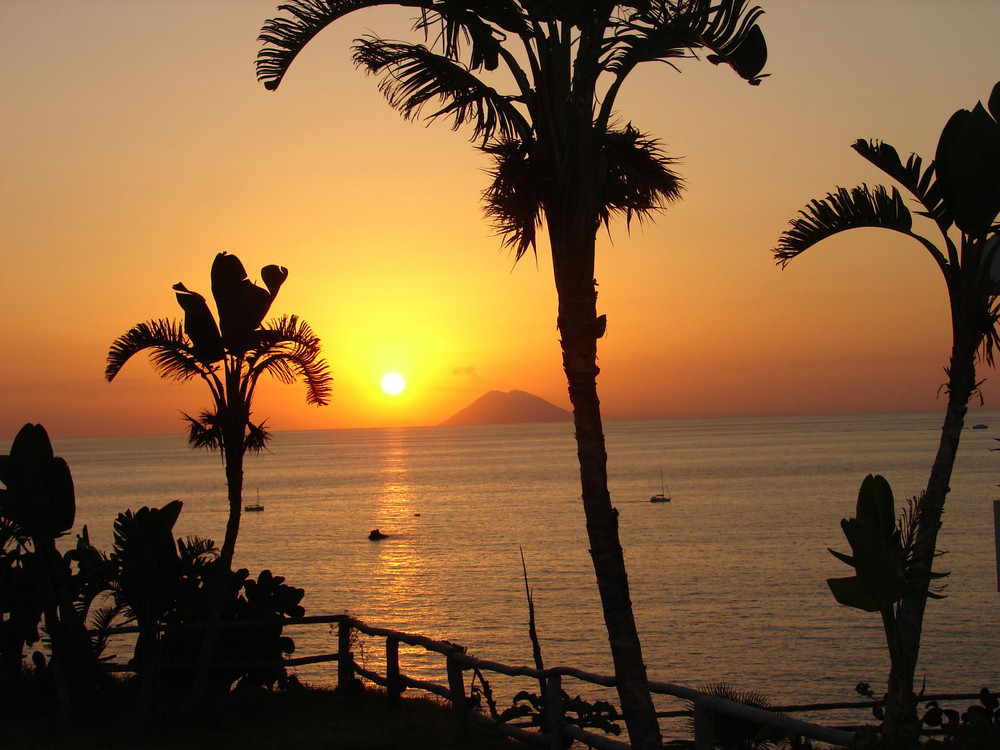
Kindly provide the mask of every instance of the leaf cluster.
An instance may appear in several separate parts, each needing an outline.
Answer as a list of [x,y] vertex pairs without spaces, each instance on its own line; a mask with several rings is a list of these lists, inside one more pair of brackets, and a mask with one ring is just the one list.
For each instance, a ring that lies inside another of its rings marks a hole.
[[287,385],[301,379],[306,387],[306,402],[313,405],[327,405],[332,394],[332,378],[327,364],[321,356],[321,341],[308,324],[295,315],[285,315],[264,323],[263,319],[289,273],[285,268],[270,264],[260,270],[266,288],[259,287],[248,278],[243,264],[235,254],[219,253],[212,264],[211,283],[218,313],[218,323],[203,296],[186,288],[182,282],[174,285],[177,300],[185,314],[183,326],[175,320],[157,319],[137,324],[111,344],[104,376],[110,383],[131,358],[141,352],[148,352],[154,368],[163,379],[185,381],[200,376],[209,387],[214,405],[197,416],[182,414],[188,425],[189,441],[193,447],[224,451],[227,444],[240,447],[241,454],[263,451],[270,436],[265,423],[251,421],[251,407],[260,377],[265,374]]
[[[393,4],[418,10],[414,30],[422,34],[423,42],[388,40],[372,34],[355,41],[354,64],[378,78],[381,93],[406,118],[449,119],[454,129],[468,125],[471,139],[493,158],[492,182],[484,193],[488,215],[518,260],[535,244],[537,229],[559,201],[580,189],[581,180],[558,178],[578,169],[592,173],[597,200],[587,203],[594,231],[615,216],[645,217],[677,198],[682,184],[656,141],[633,128],[612,126],[618,93],[630,73],[641,64],[661,62],[676,67],[679,61],[705,52],[710,63],[727,65],[752,84],[759,84],[767,57],[765,38],[757,23],[762,11],[745,0],[647,0],[622,4],[600,0],[489,0],[471,3],[458,0],[402,0]],[[352,12],[384,3],[379,0],[292,0],[279,7],[283,14],[264,23],[256,73],[267,89],[276,89],[299,53],[319,32]]]
[[[829,549],[836,558],[855,569],[855,576],[828,579],[827,583],[839,603],[869,612],[885,612],[906,596],[922,594],[929,582],[927,576],[917,573],[913,564],[913,547],[916,533],[921,521],[920,504],[914,497],[897,519],[891,487],[882,476],[868,474],[863,481],[858,496],[855,517],[843,519],[841,525],[853,553],[849,555]],[[931,572],[930,580],[943,578],[949,574]],[[928,590],[927,595],[932,598],[944,598],[941,594]]]
[[940,134],[934,160],[929,164],[913,153],[904,162],[894,147],[879,140],[857,140],[852,148],[903,188],[917,205],[917,214],[931,221],[937,236],[924,234],[916,229],[907,203],[897,187],[859,185],[853,188],[838,187],[823,198],[810,201],[780,237],[773,255],[782,267],[820,241],[844,231],[863,227],[889,229],[916,240],[933,258],[946,280],[953,314],[953,329],[973,335],[980,357],[992,366],[994,351],[999,344],[997,293],[1000,289],[1000,123],[1000,83],[995,84],[986,106],[979,102],[971,111],[963,109],[954,113]]
[[[619,735],[622,730],[618,722],[622,717],[616,707],[607,701],[599,700],[592,702],[586,700],[579,696],[571,698],[565,691],[561,691],[561,714],[565,722],[583,729],[594,728],[610,734]],[[526,718],[532,726],[536,726],[544,732],[548,727],[548,707],[544,698],[530,691],[520,691],[513,697],[512,706],[499,714],[498,721],[505,722]],[[567,746],[573,741],[567,737]]]
[[[762,750],[769,747],[777,747],[785,745],[786,735],[776,729],[748,720],[718,712],[713,714],[712,722],[713,734],[716,746],[728,750]],[[774,712],[772,704],[768,697],[756,691],[741,689],[727,682],[714,682],[704,685],[700,688],[703,693],[743,705],[767,711]],[[689,702],[689,708],[693,711],[694,707],[693,702]],[[693,717],[690,724],[694,730]]]
[[[922,748],[926,750],[993,750],[1000,746],[1000,697],[983,686],[978,697],[980,702],[969,706],[964,712],[941,705],[938,700],[927,701],[915,730],[917,734],[911,737],[893,739],[882,736],[877,727],[867,727],[857,734],[859,745],[876,750],[912,750]],[[859,682],[855,689],[860,694],[873,700],[873,714],[880,722],[884,717],[884,708],[867,682]]]
[[[72,557],[93,590],[110,593],[114,604],[94,611],[91,618],[96,646],[106,646],[108,628],[122,621],[138,623],[140,634],[135,646],[134,659],[143,674],[170,666],[155,682],[170,690],[186,690],[201,652],[202,630],[190,626],[208,622],[212,599],[211,582],[224,575],[226,595],[224,621],[254,621],[260,624],[228,631],[215,657],[224,664],[244,664],[261,661],[278,661],[295,650],[294,640],[282,633],[284,619],[303,616],[301,602],[305,590],[288,585],[283,577],[264,569],[254,580],[247,569],[229,572],[219,569],[217,545],[211,540],[199,537],[175,538],[172,530],[183,505],[175,500],[161,508],[143,508],[121,512],[115,520],[113,549],[109,556],[91,546],[85,528]],[[269,687],[288,678],[281,665],[264,668],[228,667],[213,671],[211,686],[224,692],[237,682],[243,687]]]
[[1000,698],[984,687],[979,693],[979,703],[970,706],[963,712],[941,707],[936,700],[926,703],[926,711],[921,720],[922,727],[940,731],[942,735],[931,737],[924,746],[929,749],[954,750],[989,750],[1000,747]]

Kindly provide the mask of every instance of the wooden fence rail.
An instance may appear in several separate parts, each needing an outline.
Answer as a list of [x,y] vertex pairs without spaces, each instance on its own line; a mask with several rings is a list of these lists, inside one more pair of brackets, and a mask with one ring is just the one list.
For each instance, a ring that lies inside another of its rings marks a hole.
[[[543,732],[500,721],[472,706],[465,685],[465,671],[474,670],[516,677],[530,678],[546,685],[546,706],[560,706],[563,677],[569,677],[595,685],[612,688],[616,685],[614,677],[562,666],[541,670],[525,666],[514,666],[470,656],[462,646],[451,642],[369,625],[347,614],[302,617],[282,620],[284,626],[337,624],[338,652],[269,662],[218,665],[227,669],[302,665],[337,661],[337,687],[351,688],[362,678],[385,689],[390,707],[398,706],[402,692],[411,688],[438,696],[450,702],[455,732],[459,736],[466,735],[470,721],[485,726],[528,744],[560,750],[565,747],[564,739],[568,737],[600,750],[629,750],[630,745],[607,735],[582,729],[567,721],[561,711],[547,711],[548,724]],[[713,732],[714,716],[723,715],[836,746],[851,747],[856,735],[851,731],[823,726],[737,703],[690,688],[670,683],[651,681],[651,692],[690,701],[693,705],[695,750],[708,750],[714,746]],[[399,647],[401,643],[444,656],[448,685],[442,685],[408,676],[400,670]],[[356,663],[351,647],[354,631],[385,641],[385,675]],[[251,627],[262,623],[245,621],[222,624],[229,628]],[[130,666],[107,664],[109,671],[133,671]],[[658,716],[690,715],[690,711],[666,711]],[[136,627],[113,628],[112,633],[138,632]],[[167,627],[182,629],[204,628],[202,623]],[[866,707],[870,703],[837,704],[837,707]]]

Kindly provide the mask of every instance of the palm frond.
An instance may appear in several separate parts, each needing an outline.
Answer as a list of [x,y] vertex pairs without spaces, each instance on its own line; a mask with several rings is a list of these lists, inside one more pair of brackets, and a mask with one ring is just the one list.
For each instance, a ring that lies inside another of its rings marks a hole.
[[998,324],[1000,324],[1000,300],[994,297],[991,304],[987,305],[983,315],[977,326],[978,330],[982,336],[982,343],[979,350],[978,355],[989,367],[993,367],[995,362],[995,353],[1000,347],[1000,332],[998,332]]
[[508,137],[527,127],[523,117],[509,99],[484,83],[466,67],[421,45],[388,41],[369,36],[358,41],[353,49],[356,66],[365,68],[368,73],[380,77],[379,88],[390,104],[409,120],[418,118],[429,101],[436,100],[442,103],[441,107],[425,117],[430,120],[450,116],[454,130],[467,123],[473,127],[472,139],[487,141],[497,136]]
[[[13,557],[19,556],[23,551],[27,551],[31,543],[30,534],[19,524],[0,513],[0,553],[8,553]],[[0,508],[2,508],[2,499],[4,490],[0,490]]]
[[277,89],[292,62],[305,45],[329,25],[339,19],[357,10],[385,5],[392,5],[431,9],[435,0],[291,0],[279,6],[279,11],[289,15],[268,20],[261,29],[258,39],[263,45],[258,53],[256,61],[257,77],[269,91]]
[[757,85],[764,76],[760,74],[767,60],[766,42],[756,22],[763,12],[758,6],[748,6],[746,0],[724,0],[715,4],[708,0],[688,0],[681,2],[670,0],[656,0],[636,5],[634,12],[613,21],[614,36],[610,39],[606,53],[606,63],[609,71],[623,76],[639,63],[656,61],[667,62],[674,59],[690,57],[698,50],[703,48],[712,52],[706,59],[715,64],[726,63],[751,84]]
[[530,249],[535,250],[537,230],[541,227],[545,196],[550,176],[536,163],[531,154],[534,142],[514,139],[506,139],[483,146],[482,150],[494,159],[494,167],[490,172],[492,179],[490,186],[483,193],[486,215],[502,237],[504,244],[513,249],[516,263]]
[[219,548],[215,541],[203,536],[190,536],[177,540],[177,551],[184,565],[193,565],[201,560],[215,559],[219,554]]
[[423,10],[415,28],[424,32],[426,39],[430,39],[432,30],[437,29],[434,48],[440,48],[445,56],[452,60],[458,60],[462,54],[464,42],[470,44],[471,48],[469,67],[473,70],[495,70],[499,65],[500,44],[505,38],[505,32],[521,35],[528,34],[529,21],[519,4],[510,0],[487,0],[473,4],[463,3],[437,3],[432,10]]
[[260,337],[258,344],[247,356],[251,392],[259,376],[266,372],[281,382],[289,384],[300,378],[306,383],[306,402],[312,405],[327,405],[332,392],[332,380],[327,363],[321,356],[321,341],[308,324],[294,315],[287,315],[270,321],[258,332]]
[[222,424],[216,412],[205,410],[196,418],[182,412],[182,417],[188,424],[188,442],[194,449],[221,450],[224,442]]
[[756,22],[764,12],[757,6],[748,7],[746,0],[727,0],[711,7],[711,21],[701,34],[701,43],[715,53],[706,58],[714,64],[729,64],[738,75],[757,86],[766,75],[760,75],[767,60],[766,43],[762,32]]
[[877,140],[863,140],[859,139],[852,146],[861,156],[890,176],[917,198],[925,210],[918,213],[935,221],[943,234],[947,233],[953,221],[942,199],[942,194],[935,176],[935,167],[933,161],[924,170],[921,157],[912,152],[904,165],[893,146]]
[[[915,565],[916,561],[914,547],[919,529],[925,522],[924,492],[918,497],[912,497],[908,499],[897,520],[897,525],[904,562],[904,576],[906,589],[912,594],[918,595],[926,588],[928,597],[934,599],[943,599],[944,584],[932,585],[932,581],[949,577],[950,572],[918,572]],[[935,551],[935,557],[942,556],[945,552]]]
[[115,658],[115,654],[104,656],[112,634],[110,630],[118,624],[118,619],[124,616],[125,607],[120,603],[104,604],[93,610],[89,619],[89,633],[94,654],[99,661],[107,661]]
[[244,452],[256,455],[265,450],[268,442],[270,441],[271,435],[270,431],[266,428],[266,421],[256,425],[248,420],[246,433],[244,439]]
[[845,230],[862,227],[882,227],[910,234],[912,219],[899,191],[893,187],[890,194],[885,187],[879,186],[873,188],[863,185],[852,189],[839,188],[822,200],[814,200],[790,223],[792,228],[784,232],[779,239],[774,255],[780,265],[785,266],[788,262],[813,245],[826,238]]
[[604,157],[608,166],[601,196],[600,219],[607,226],[614,214],[624,215],[629,225],[633,216],[642,218],[665,207],[680,197],[683,181],[671,168],[676,162],[664,155],[657,141],[641,133],[629,124],[625,129],[609,131],[605,137]]
[[151,364],[162,378],[185,381],[199,375],[206,376],[211,372],[211,368],[200,362],[188,337],[183,333],[182,326],[177,320],[159,319],[137,324],[112,343],[107,359],[105,377],[111,382],[128,360],[137,353],[149,350]]

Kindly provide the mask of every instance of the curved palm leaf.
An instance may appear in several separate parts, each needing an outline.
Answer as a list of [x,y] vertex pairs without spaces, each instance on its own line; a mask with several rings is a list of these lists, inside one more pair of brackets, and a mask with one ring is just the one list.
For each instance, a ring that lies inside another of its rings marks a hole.
[[218,556],[218,548],[214,540],[205,537],[191,536],[193,537],[180,538],[176,540],[178,552],[182,567],[188,569],[200,567],[210,562]]
[[455,61],[460,58],[463,42],[471,42],[470,69],[494,70],[498,67],[501,50],[499,41],[503,39],[505,31],[521,36],[529,33],[529,20],[517,3],[509,0],[495,0],[470,4],[445,0],[435,5],[433,10],[424,10],[415,26],[416,30],[423,30],[426,37],[430,38],[432,28],[439,27],[437,38],[445,56]]
[[878,140],[865,140],[859,139],[852,146],[861,156],[890,176],[915,196],[926,210],[919,214],[930,218],[936,222],[942,234],[946,235],[952,223],[950,214],[942,199],[941,190],[935,176],[935,165],[933,161],[924,171],[921,157],[912,152],[904,165],[894,147]]
[[691,56],[694,51],[704,48],[711,52],[707,59],[715,64],[726,63],[751,84],[758,85],[764,76],[760,74],[767,60],[767,50],[763,35],[756,22],[763,12],[758,6],[748,6],[746,0],[728,0],[715,4],[707,0],[692,0],[683,4],[666,0],[644,3],[627,17],[614,22],[615,36],[606,60],[608,70],[620,76],[627,75],[638,63],[669,60]]
[[890,194],[885,187],[879,186],[872,189],[864,185],[852,189],[838,188],[836,193],[829,193],[824,200],[814,200],[790,223],[792,227],[781,235],[774,256],[782,266],[816,243],[835,234],[849,229],[863,227],[879,227],[895,230],[911,236],[912,218],[898,190],[894,187]]
[[258,80],[269,90],[275,90],[295,58],[302,48],[327,26],[346,15],[358,10],[385,5],[394,5],[432,10],[435,4],[434,0],[291,0],[278,8],[292,17],[281,17],[268,20],[263,27],[257,40],[265,44],[258,53],[256,63]]
[[436,98],[445,104],[440,109],[427,116],[427,120],[449,115],[453,119],[452,128],[456,129],[467,122],[473,125],[472,139],[487,141],[498,135],[509,138],[516,132],[527,132],[527,124],[521,114],[512,104],[509,98],[501,95],[460,64],[434,52],[422,45],[388,41],[369,36],[358,41],[354,49],[354,60],[357,66],[365,68],[369,74],[381,76],[379,88],[393,107],[409,120],[417,118],[427,102]]
[[107,359],[105,377],[109,382],[113,380],[128,360],[139,352],[150,350],[150,360],[153,367],[162,378],[185,381],[197,376],[210,378],[214,370],[199,359],[190,340],[183,332],[181,324],[176,321],[167,319],[157,319],[135,325],[112,343]]
[[[124,605],[116,603],[109,603],[95,608],[90,614],[88,630],[95,655],[99,661],[108,661],[115,658],[114,654],[106,656],[104,654],[112,635],[112,629],[118,625],[119,617],[126,613]],[[134,619],[130,617],[126,619]]]
[[301,320],[295,315],[287,315],[271,321],[260,332],[260,342],[247,356],[248,369],[246,403],[251,403],[253,391],[260,376],[266,372],[283,383],[290,384],[300,377],[305,381],[307,391],[306,402],[315,406],[328,404],[332,390],[332,379],[326,361],[321,358],[321,342],[306,322]]

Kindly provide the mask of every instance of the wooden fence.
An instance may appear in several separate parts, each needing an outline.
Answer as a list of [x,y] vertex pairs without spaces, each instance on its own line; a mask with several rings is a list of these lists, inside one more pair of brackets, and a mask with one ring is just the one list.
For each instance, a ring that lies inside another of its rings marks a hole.
[[[420,635],[371,626],[348,615],[323,615],[282,620],[284,626],[336,624],[338,633],[338,652],[286,659],[279,664],[288,667],[329,662],[337,662],[337,682],[339,687],[352,687],[360,677],[385,689],[390,707],[398,706],[402,693],[411,687],[443,698],[451,704],[455,734],[463,737],[472,721],[528,744],[560,750],[565,747],[564,738],[571,738],[597,750],[630,750],[630,745],[605,734],[585,730],[567,721],[561,710],[547,712],[547,726],[544,732],[496,719],[481,712],[472,702],[466,690],[465,672],[491,673],[544,681],[546,707],[560,707],[563,678],[569,677],[598,686],[615,688],[615,678],[566,667],[557,667],[541,670],[523,666],[512,666],[470,656],[462,646]],[[851,730],[827,727],[737,703],[690,688],[663,682],[651,681],[651,693],[690,701],[693,706],[694,741],[696,750],[708,750],[713,747],[713,717],[722,715],[776,730],[785,735],[794,735],[841,747],[851,747],[856,737]],[[399,648],[401,643],[444,657],[447,685],[411,678],[400,669]],[[381,674],[358,663],[352,650],[355,632],[385,641],[385,673]],[[861,702],[784,708],[783,711],[870,706]],[[249,668],[275,665],[255,663],[251,664],[225,664],[226,668]],[[659,712],[660,717],[690,715],[689,710]],[[223,627],[251,627],[257,622],[224,623]],[[110,671],[133,671],[130,666],[107,664]],[[136,628],[116,628],[115,633],[135,632]]]

